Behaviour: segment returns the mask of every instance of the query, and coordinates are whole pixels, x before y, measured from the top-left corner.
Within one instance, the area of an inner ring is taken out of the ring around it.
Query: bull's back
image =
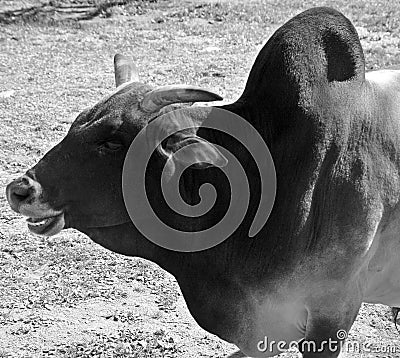
[[[380,303],[392,306],[400,306],[400,241],[399,237],[400,229],[400,207],[398,203],[400,198],[400,152],[400,65],[386,70],[371,71],[366,74],[366,83],[372,90],[376,112],[376,120],[380,122],[381,152],[380,162],[389,163],[381,174],[389,184],[381,187],[381,195],[386,206],[385,212],[381,227],[375,238],[376,250],[368,265],[367,276],[367,288],[364,301],[372,303]]]

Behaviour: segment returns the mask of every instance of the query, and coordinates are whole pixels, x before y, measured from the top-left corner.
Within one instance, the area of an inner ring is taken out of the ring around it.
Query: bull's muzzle
[[[30,176],[28,175],[23,175],[23,176],[11,182],[6,189],[6,194],[10,207],[15,211],[27,217],[28,228],[32,232],[40,235],[51,236],[61,231],[64,227],[65,223],[64,218],[64,214],[62,210],[54,210],[47,201],[43,201],[43,189],[40,183]]]
[[[6,189],[6,194],[8,202],[11,208],[16,212],[20,213],[20,207],[24,204],[32,204],[36,199],[37,201],[42,190],[40,184],[31,178],[25,175],[17,179],[16,179],[9,184]]]

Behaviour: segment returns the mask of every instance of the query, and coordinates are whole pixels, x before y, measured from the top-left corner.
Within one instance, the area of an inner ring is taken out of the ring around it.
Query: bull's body
[[[319,348],[328,338],[337,339],[337,331],[350,329],[362,302],[381,303],[392,306],[400,306],[400,243],[399,239],[400,151],[400,71],[378,71],[365,74],[363,53],[357,34],[348,20],[332,9],[311,9],[289,21],[273,35],[260,53],[251,71],[245,91],[238,101],[222,108],[242,116],[260,132],[269,148],[276,167],[277,185],[275,205],[267,223],[254,239],[248,238],[248,229],[259,200],[259,180],[250,164],[248,171],[251,189],[250,209],[239,228],[226,241],[208,250],[194,253],[175,252],[159,247],[141,235],[126,213],[118,184],[120,179],[124,156],[115,154],[114,159],[92,159],[87,143],[91,133],[109,116],[122,123],[124,140],[129,144],[148,119],[140,117],[136,102],[150,90],[147,86],[131,83],[78,118],[67,137],[28,172],[25,178],[9,185],[8,197],[14,209],[28,216],[35,217],[35,200],[18,187],[39,183],[47,201],[36,213],[52,209],[54,215],[63,215],[64,227],[75,227],[106,248],[126,255],[143,257],[155,262],[176,277],[191,313],[203,328],[237,345],[249,356],[267,356],[279,353],[276,345],[272,351],[260,349],[259,341],[313,341]],[[217,171],[212,168],[204,171],[188,170],[182,182],[182,195],[187,202],[197,202],[197,187],[207,181],[223,188]],[[79,172],[86,164],[86,177],[65,184],[48,172],[65,175],[67,163],[69,173]],[[323,347],[318,353],[305,346],[304,357],[336,357],[339,352]],[[197,133],[200,137],[229,147],[230,143],[200,127]],[[210,225],[211,219],[207,217],[196,223],[197,230]],[[80,185],[94,179],[99,182],[84,192]],[[67,193],[75,193],[68,206],[64,204]],[[246,154],[237,149],[236,155],[246,161]],[[180,224],[185,229],[190,224],[184,221]],[[75,192],[86,196],[83,202]],[[155,192],[154,202],[161,193]],[[157,211],[163,215],[163,205]],[[164,219],[175,220],[166,214]]]

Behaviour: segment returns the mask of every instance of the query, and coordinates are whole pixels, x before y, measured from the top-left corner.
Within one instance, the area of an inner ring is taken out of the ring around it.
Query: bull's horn
[[[116,87],[118,87],[124,83],[131,81],[139,82],[139,79],[136,68],[131,57],[125,56],[121,54],[116,54],[114,57],[114,65],[115,79]]]
[[[196,86],[180,85],[166,85],[155,89],[145,94],[145,95],[141,103],[142,110],[150,113],[159,111],[163,107],[173,103],[194,102],[205,102],[221,100],[223,99],[219,95]]]

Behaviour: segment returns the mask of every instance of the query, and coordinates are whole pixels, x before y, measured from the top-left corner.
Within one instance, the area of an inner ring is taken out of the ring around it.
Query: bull
[[[277,185],[275,203],[267,222],[254,238],[249,238],[248,232],[260,200],[260,174],[249,153],[226,134],[201,127],[211,110],[205,106],[177,108],[178,103],[215,101],[221,99],[216,93],[192,86],[166,86],[154,88],[139,81],[132,60],[119,54],[115,58],[116,91],[79,115],[62,141],[52,149],[31,169],[7,186],[7,198],[12,209],[28,218],[28,227],[34,234],[51,236],[66,228],[74,228],[86,234],[95,242],[117,253],[147,258],[175,276],[191,313],[201,327],[236,345],[246,354],[256,357],[265,357],[277,354],[291,342],[298,342],[304,357],[337,358],[341,345],[332,346],[326,342],[342,342],[353,323],[362,302],[379,303],[391,306],[400,306],[400,244],[399,240],[400,156],[400,71],[384,70],[366,73],[364,55],[356,30],[345,16],[331,8],[313,8],[294,17],[276,31],[261,50],[250,72],[244,92],[235,103],[215,107],[242,117],[258,131],[268,147],[275,165]],[[219,172],[227,160],[217,145],[229,148],[244,165],[251,191],[247,213],[235,231],[224,241],[206,250],[191,252],[173,251],[155,244],[141,233],[130,218],[124,202],[121,180],[125,157],[134,138],[158,117],[158,130],[148,132],[149,140],[158,142],[157,135],[177,123],[178,109],[192,125],[192,130],[179,131],[160,142],[147,167],[146,186],[151,194],[150,202],[163,221],[181,231],[193,232],[205,229],[222,218],[231,199],[226,180]],[[192,163],[182,174],[179,184],[180,193],[186,204],[195,205],[200,201],[198,190],[203,183],[211,183],[218,191],[218,198],[210,213],[196,218],[179,216],[169,210],[163,198],[160,183],[161,172],[168,162],[172,169],[187,162]],[[266,347],[265,339],[284,344]]]

